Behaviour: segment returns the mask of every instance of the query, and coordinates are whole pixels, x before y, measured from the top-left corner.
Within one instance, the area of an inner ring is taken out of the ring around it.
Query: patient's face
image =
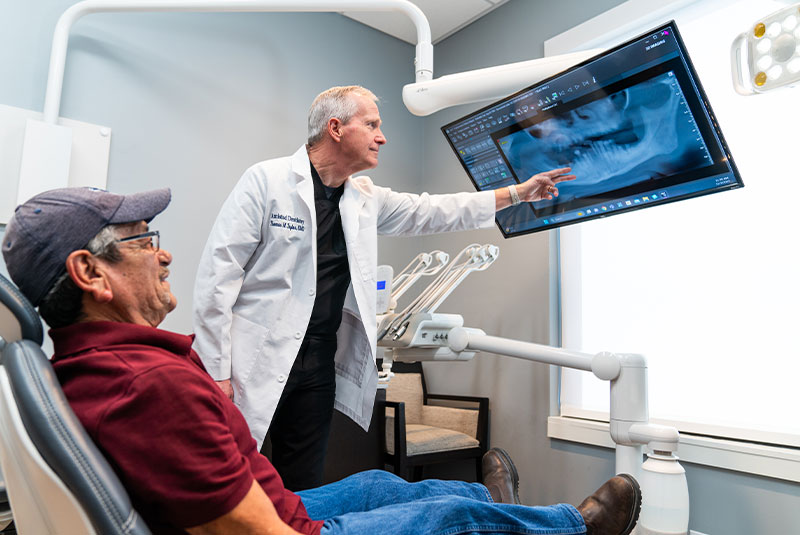
[[[167,278],[172,257],[170,253],[162,248],[156,251],[149,245],[149,239],[121,243],[117,245],[123,258],[121,262],[107,265],[109,277],[112,286],[113,298],[110,304],[123,321],[156,327],[176,306],[178,302],[172,292]],[[147,223],[141,222],[121,227],[120,238],[131,236],[147,232]]]

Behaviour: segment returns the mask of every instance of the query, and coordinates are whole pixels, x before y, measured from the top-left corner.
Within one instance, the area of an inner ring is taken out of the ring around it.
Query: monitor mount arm
[[[56,25],[52,44],[45,100],[43,122],[55,125],[59,115],[69,34],[74,23],[86,15],[96,13],[145,12],[353,12],[383,12],[396,11],[404,14],[411,19],[417,29],[417,39],[415,63],[416,82],[432,79],[433,67],[433,49],[429,22],[423,12],[408,0],[84,0],[73,5],[62,14]]]

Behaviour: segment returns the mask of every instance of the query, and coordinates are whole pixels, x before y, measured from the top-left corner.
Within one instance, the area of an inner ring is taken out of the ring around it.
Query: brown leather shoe
[[[489,491],[495,503],[520,504],[518,491],[519,483],[519,476],[516,468],[508,453],[504,450],[500,448],[492,448],[482,457],[482,471],[483,483]]]
[[[628,474],[619,474],[606,482],[590,496],[583,501],[577,508],[583,518],[587,528],[587,535],[628,535],[634,527],[638,519],[641,507],[641,490],[636,480]]]

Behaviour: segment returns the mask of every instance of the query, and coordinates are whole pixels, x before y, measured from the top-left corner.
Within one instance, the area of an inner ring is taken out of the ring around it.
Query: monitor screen
[[[497,213],[497,223],[506,238],[744,186],[674,22],[670,22],[441,128],[478,191],[520,183],[537,173],[569,165],[577,179],[558,183],[559,197],[510,207]]]

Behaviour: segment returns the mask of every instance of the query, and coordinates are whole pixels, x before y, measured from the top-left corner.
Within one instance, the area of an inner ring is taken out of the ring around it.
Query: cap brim
[[[115,224],[129,223],[143,220],[149,223],[154,217],[166,209],[171,200],[171,190],[167,188],[126,195],[116,212],[108,223]]]

